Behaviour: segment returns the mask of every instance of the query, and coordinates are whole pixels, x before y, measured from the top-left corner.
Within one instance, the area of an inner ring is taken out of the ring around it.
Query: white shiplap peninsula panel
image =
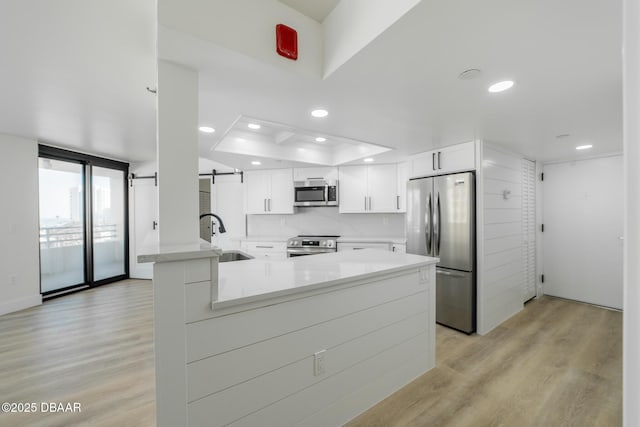
[[[156,331],[156,363],[157,421],[159,426],[278,425],[341,425],[435,366],[435,258],[371,250],[355,251],[273,261],[258,259],[218,265],[218,250],[203,250],[181,253],[172,252],[140,257],[154,262],[154,302]],[[317,354],[322,354],[321,370],[317,365]]]
[[[523,308],[523,282],[522,251],[522,188],[521,157],[502,151],[484,142],[482,149],[482,181],[481,190],[482,206],[481,225],[482,229],[479,255],[483,257],[480,263],[478,302],[478,334],[485,334]]]

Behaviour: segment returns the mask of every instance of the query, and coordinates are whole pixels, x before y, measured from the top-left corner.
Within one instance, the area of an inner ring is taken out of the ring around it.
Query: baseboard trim
[[[39,294],[28,297],[15,299],[0,304],[0,315],[2,315],[22,310],[28,308],[40,305],[42,304],[42,296]]]

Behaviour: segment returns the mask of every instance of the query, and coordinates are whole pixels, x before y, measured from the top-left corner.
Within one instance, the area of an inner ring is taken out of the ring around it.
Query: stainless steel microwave
[[[294,181],[294,206],[312,207],[313,206],[338,206],[338,181],[314,180],[308,180],[304,181]]]

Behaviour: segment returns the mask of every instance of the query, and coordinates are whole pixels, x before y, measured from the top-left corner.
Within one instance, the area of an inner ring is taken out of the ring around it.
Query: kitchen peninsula
[[[435,366],[435,258],[373,250],[352,251],[277,260],[257,259],[219,263],[220,249],[196,245],[181,249],[175,248],[139,257],[141,262],[154,262],[154,305],[155,315],[157,420],[158,426],[265,425],[338,425],[349,420]]]

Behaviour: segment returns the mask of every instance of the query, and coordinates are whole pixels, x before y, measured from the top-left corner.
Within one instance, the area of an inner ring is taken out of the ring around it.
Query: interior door
[[[523,295],[523,302],[529,301],[536,296],[536,181],[535,162],[523,158],[522,163],[522,230],[523,240],[522,251],[524,280]]]
[[[199,215],[212,212],[211,206],[211,180],[207,178],[203,179],[199,179]],[[212,217],[206,217],[201,219],[199,223],[200,233],[200,238],[211,243],[212,233]]]
[[[622,156],[611,157],[544,166],[543,197],[543,221],[544,225],[543,244],[544,293],[547,294],[594,304],[621,309],[623,300],[623,167]]]
[[[135,237],[132,243],[131,278],[150,279],[153,277],[153,263],[137,263],[137,256],[145,252],[145,247],[152,247],[157,246],[159,240],[158,227],[157,204],[158,192],[153,180],[143,179],[133,180],[133,186],[129,190],[133,193],[132,198],[133,202],[130,207],[131,215],[133,219]]]

